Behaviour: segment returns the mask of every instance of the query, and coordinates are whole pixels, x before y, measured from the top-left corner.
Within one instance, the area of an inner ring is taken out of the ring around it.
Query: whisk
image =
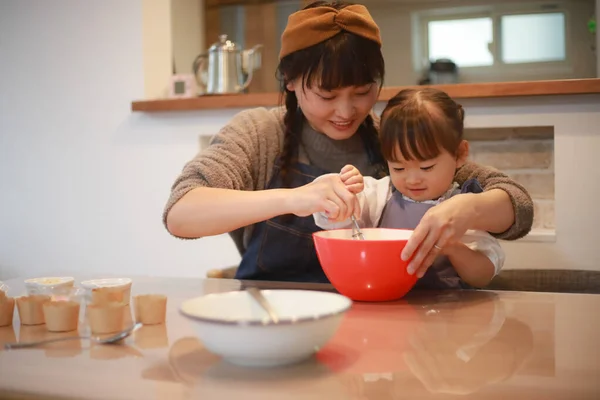
[[[362,232],[354,215],[351,216],[352,224],[352,235],[353,239],[365,240]]]
[[[362,232],[354,215],[351,216],[352,224],[352,236],[354,239],[365,240]]]

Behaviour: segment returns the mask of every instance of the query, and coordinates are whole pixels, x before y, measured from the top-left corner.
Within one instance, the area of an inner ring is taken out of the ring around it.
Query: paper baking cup
[[[119,303],[128,304],[125,301],[125,288],[120,287],[116,288],[106,287],[92,289],[91,299],[91,303],[99,305],[102,304],[115,303]]]
[[[0,295],[0,327],[3,327],[12,325],[14,310],[15,299],[11,297],[8,297]],[[0,292],[0,293],[4,294],[4,292]]]
[[[43,304],[50,301],[50,297],[45,295],[33,295],[29,296],[18,297],[16,301],[20,319],[22,325],[40,325],[45,323],[43,308]]]
[[[11,325],[12,326],[8,326],[0,327],[0,343],[13,343],[17,341],[15,332],[13,326]]]
[[[86,299],[88,303],[100,303],[104,302],[121,301],[121,296],[123,301],[127,306],[130,302],[132,281],[130,278],[108,278],[104,279],[94,279],[81,282],[81,286],[86,290]],[[93,290],[102,288],[106,290],[95,291],[96,299],[93,298]]]
[[[164,323],[166,318],[166,311],[167,297],[163,295],[154,295],[139,295],[134,297],[134,306],[136,322],[140,322],[145,325],[152,325]]]
[[[105,304],[90,304],[87,308],[87,313],[91,330],[93,334],[115,333],[121,331],[125,328],[124,323],[125,311],[127,306],[122,303],[107,303]]]
[[[44,319],[45,319],[47,330],[51,332],[70,332],[78,329],[78,323],[80,307],[80,303],[73,301],[51,301],[43,304]]]

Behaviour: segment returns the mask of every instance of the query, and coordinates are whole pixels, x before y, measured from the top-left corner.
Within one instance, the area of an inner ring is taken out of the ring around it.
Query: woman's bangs
[[[327,42],[328,46],[324,45],[306,74],[304,83],[308,88],[313,84],[318,84],[319,88],[329,91],[341,88],[355,86],[364,86],[376,82],[381,84],[384,73],[384,65],[380,50],[377,44],[366,39],[345,33],[341,33],[339,39]]]

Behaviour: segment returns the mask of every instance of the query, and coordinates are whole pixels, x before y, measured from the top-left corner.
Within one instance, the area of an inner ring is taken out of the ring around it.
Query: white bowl
[[[74,283],[74,277],[41,277],[37,278],[27,279],[24,281],[26,289],[28,295],[44,293],[44,292],[53,288],[73,287]]]
[[[277,325],[271,322],[267,314],[246,291],[209,294],[183,302],[180,308],[181,313],[192,320],[198,336],[208,350],[223,357],[227,361],[237,365],[268,367],[287,365],[299,362],[308,358],[321,348],[334,334],[338,328],[346,311],[351,307],[352,301],[346,297],[335,293],[301,290],[264,290],[263,294],[272,305],[279,318]]]
[[[92,290],[96,288],[106,287],[110,287],[117,288],[122,287],[125,292],[124,297],[126,304],[129,304],[131,295],[131,290],[132,280],[129,278],[106,278],[104,279],[97,279],[82,281],[81,285],[85,290],[85,298],[87,303],[91,302],[92,296]]]

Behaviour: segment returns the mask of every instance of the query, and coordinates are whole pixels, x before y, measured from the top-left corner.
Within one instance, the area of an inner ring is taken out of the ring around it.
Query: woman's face
[[[347,139],[354,135],[373,107],[377,100],[380,85],[374,83],[363,86],[354,86],[341,88],[330,91],[324,90],[314,83],[310,88],[302,85],[302,77],[287,84],[287,89],[296,93],[299,106],[311,127],[316,130],[335,140]]]

